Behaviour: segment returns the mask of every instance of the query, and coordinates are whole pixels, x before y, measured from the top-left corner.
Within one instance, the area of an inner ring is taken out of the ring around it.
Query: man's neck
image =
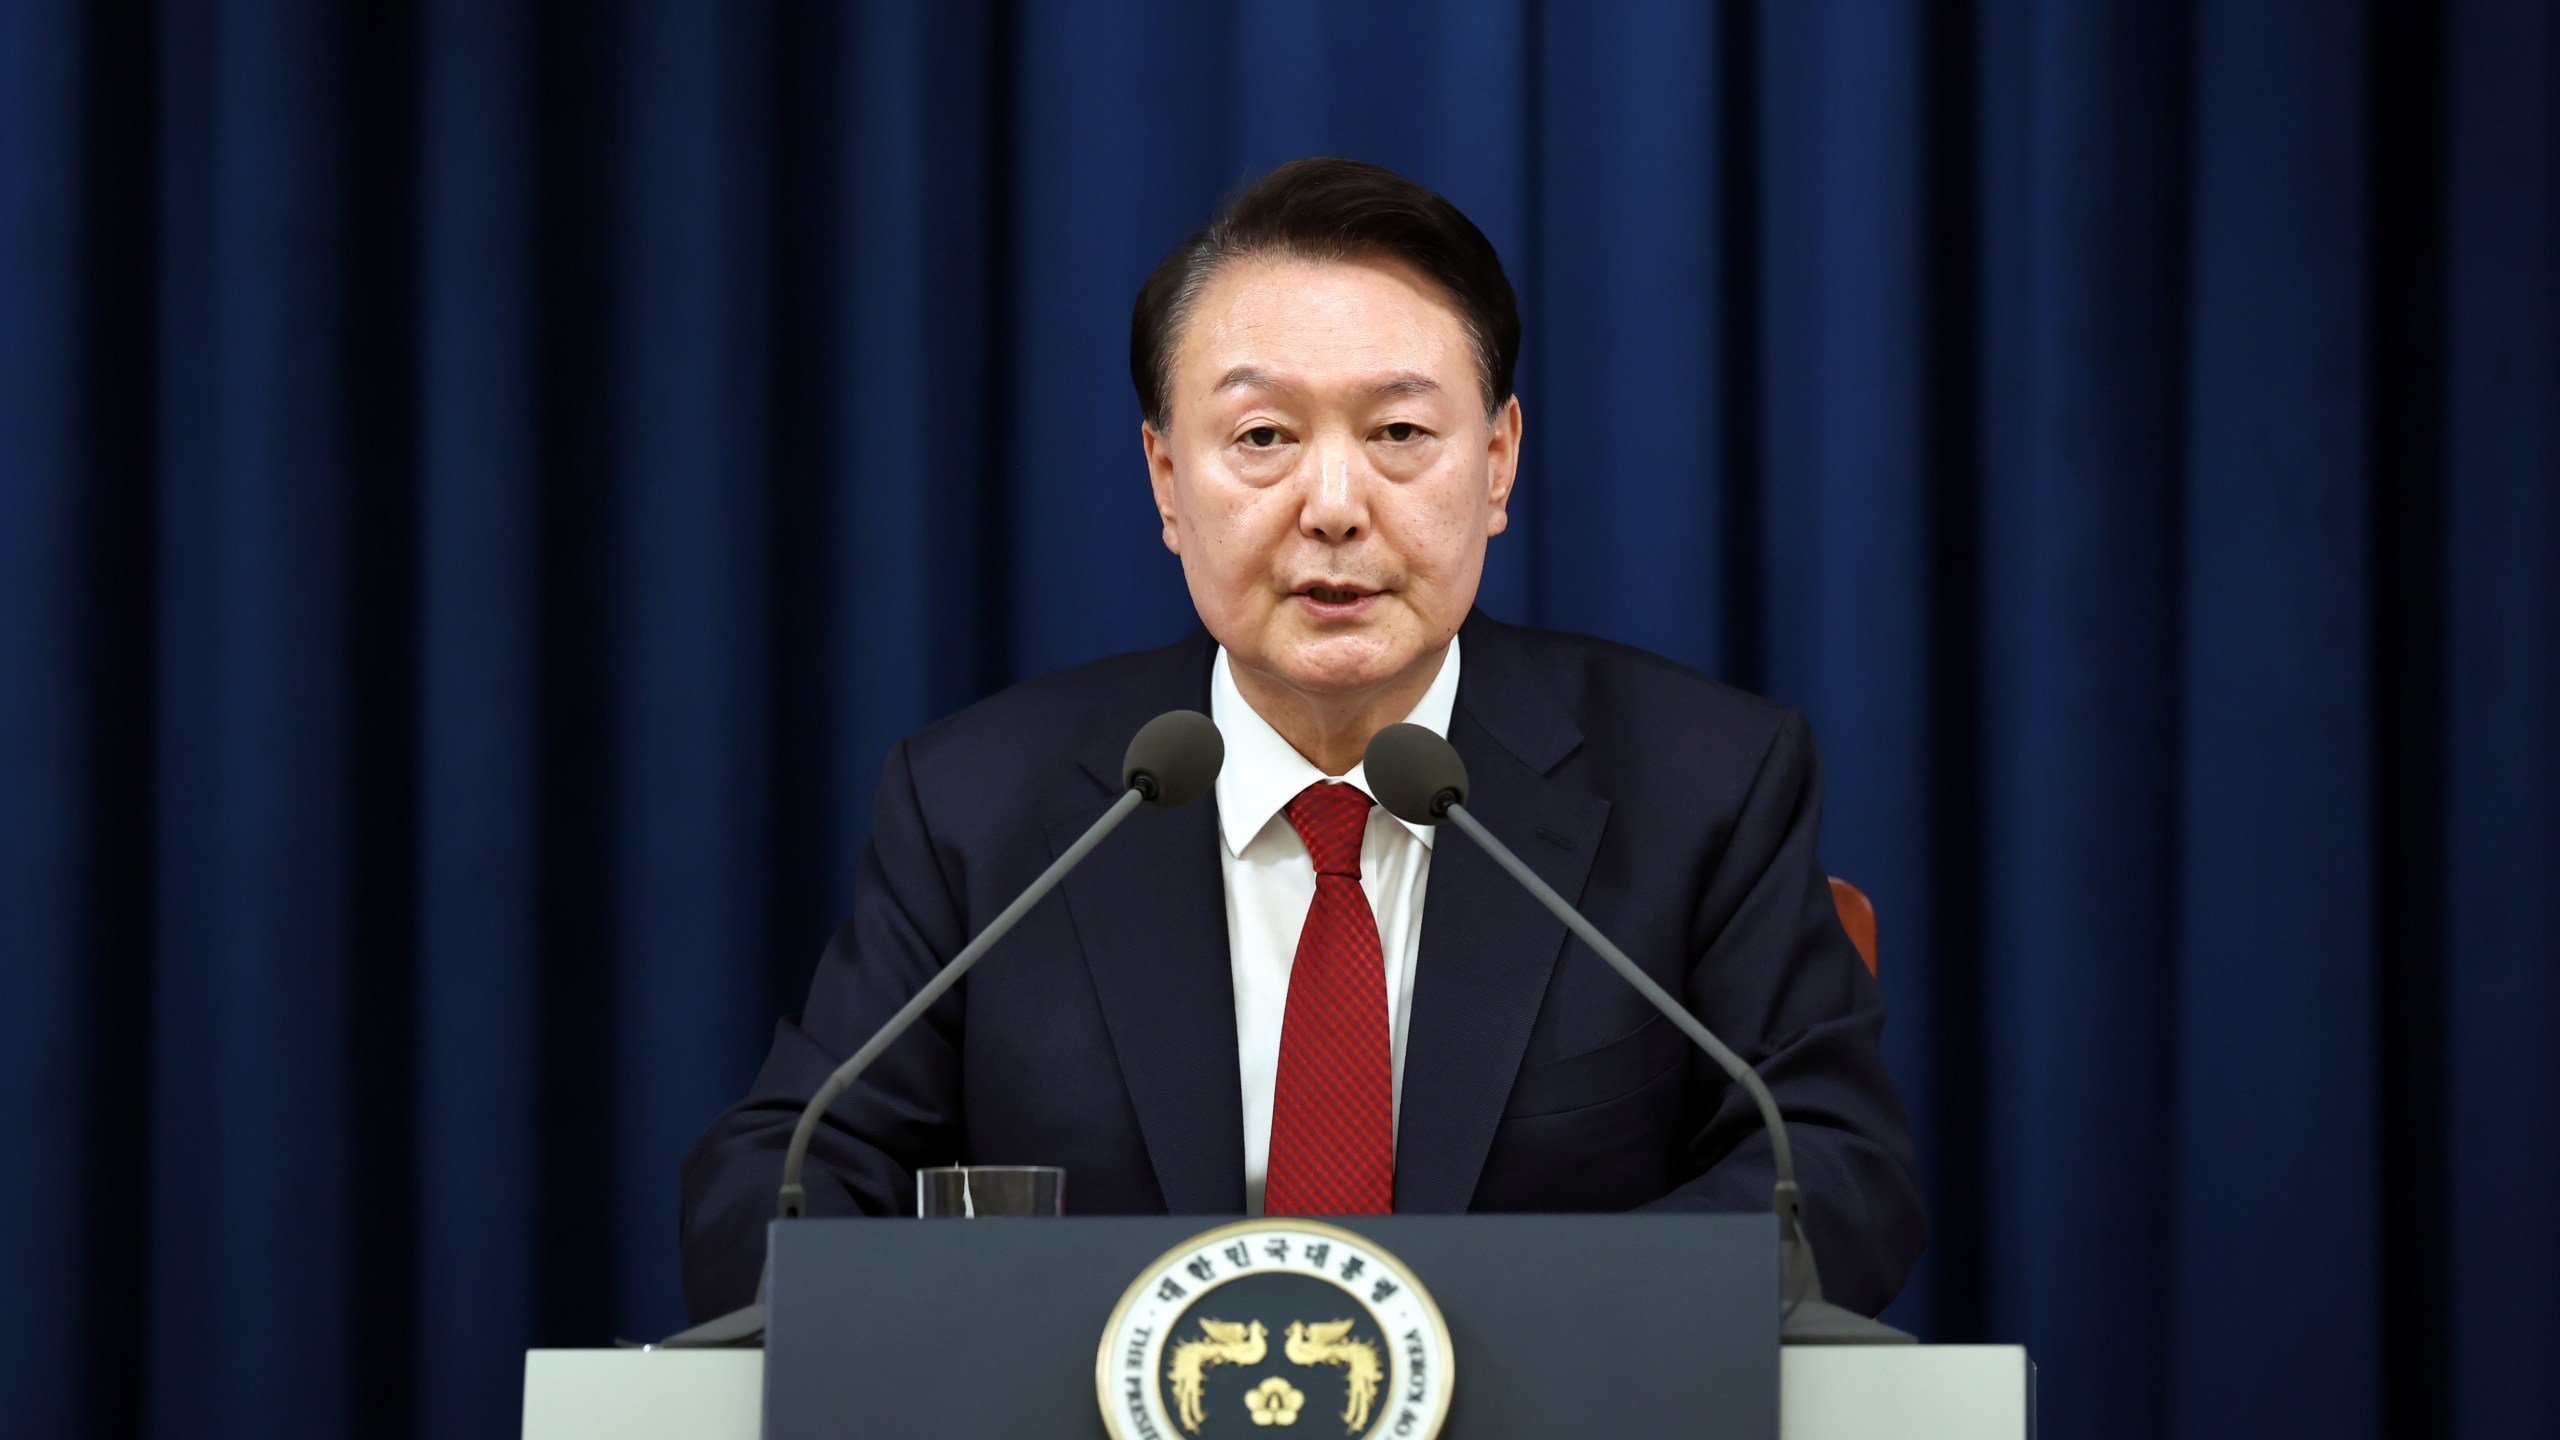
[[[1352,694],[1324,694],[1301,691],[1247,665],[1230,665],[1239,695],[1293,748],[1326,775],[1339,777],[1360,764],[1369,742],[1378,731],[1411,715],[1447,661],[1448,648],[1446,644],[1380,686]]]

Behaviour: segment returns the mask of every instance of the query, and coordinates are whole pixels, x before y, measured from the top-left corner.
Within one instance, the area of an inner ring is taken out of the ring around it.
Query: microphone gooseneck
[[[805,1213],[804,1171],[808,1149],[825,1112],[872,1063],[965,975],[970,968],[1117,826],[1145,802],[1146,795],[1134,785],[1124,791],[1096,822],[878,1031],[837,1068],[804,1106],[786,1152],[777,1210],[779,1219],[798,1219]]]
[[[1771,1140],[1775,1175],[1772,1206],[1780,1224],[1783,1340],[1792,1343],[1911,1343],[1912,1335],[1825,1302],[1811,1243],[1803,1227],[1792,1148],[1783,1117],[1761,1076],[1468,812],[1464,801],[1469,789],[1463,760],[1446,739],[1418,725],[1400,724],[1381,729],[1368,746],[1362,767],[1376,800],[1399,818],[1418,825],[1454,824],[1713,1060],[1750,1097]]]
[[[1210,717],[1195,711],[1169,711],[1141,727],[1124,754],[1122,793],[1096,821],[826,1080],[803,1107],[786,1151],[776,1207],[779,1219],[800,1219],[806,1208],[804,1177],[808,1151],[825,1113],[862,1073],[963,977],[1008,932],[1139,806],[1169,810],[1189,803],[1210,791],[1223,762],[1223,739]],[[763,1332],[763,1293],[754,1303],[657,1343],[661,1346],[682,1348],[760,1345]]]
[[[1198,711],[1177,710],[1158,715],[1141,728],[1123,755],[1124,790],[1114,804],[859,1049],[844,1061],[804,1106],[787,1151],[778,1199],[778,1217],[795,1220],[805,1212],[804,1172],[807,1152],[826,1109],[892,1044],[964,976],[968,970],[1141,804],[1168,810],[1188,803],[1211,789],[1223,761],[1223,740],[1214,723]]]

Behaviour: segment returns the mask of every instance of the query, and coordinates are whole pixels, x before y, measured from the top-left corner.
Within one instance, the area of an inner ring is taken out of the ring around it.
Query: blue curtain
[[[1149,514],[1123,357],[1129,299],[1151,263],[1237,183],[1299,153],[1359,154],[1439,187],[1493,235],[1524,299],[1527,460],[1483,600],[1493,614],[1641,643],[1807,710],[1831,765],[1826,861],[1878,900],[1893,1061],[1918,1114],[1937,1237],[1895,1318],[1934,1339],[2027,1342],[2057,1435],[2519,1437],[2548,1432],[2560,1273],[2560,990],[2547,897],[2560,842],[2560,17],[2542,0],[2036,0],[1624,5],[1505,0],[1231,4],[997,0],[831,5],[10,1],[0,5],[0,1403],[13,1434],[485,1436],[512,1430],[523,1350],[676,1328],[675,1161],[753,1068],[846,902],[877,762],[891,739],[1015,678],[1177,634],[1189,607]]]

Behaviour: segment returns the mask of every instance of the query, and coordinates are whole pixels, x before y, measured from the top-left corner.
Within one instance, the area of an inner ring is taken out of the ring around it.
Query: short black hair
[[[1131,324],[1130,369],[1144,418],[1161,431],[1168,423],[1174,342],[1200,292],[1220,269],[1235,260],[1273,254],[1320,261],[1390,256],[1411,265],[1442,288],[1459,314],[1474,350],[1488,414],[1510,400],[1521,337],[1516,298],[1495,249],[1478,227],[1444,197],[1374,163],[1315,156],[1282,165],[1234,197],[1208,225],[1185,240],[1159,264],[1139,291]]]

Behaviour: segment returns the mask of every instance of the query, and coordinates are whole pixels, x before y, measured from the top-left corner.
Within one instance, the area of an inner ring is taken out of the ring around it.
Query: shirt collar
[[[1225,759],[1215,784],[1220,827],[1229,854],[1238,856],[1286,804],[1309,785],[1330,778],[1298,752],[1245,699],[1234,681],[1227,652],[1221,645],[1212,668],[1210,713],[1225,743]],[[1460,643],[1453,635],[1438,674],[1405,720],[1447,737],[1460,673]],[[1437,828],[1397,820],[1428,848],[1433,842]],[[1367,791],[1364,766],[1357,766],[1339,779]]]

